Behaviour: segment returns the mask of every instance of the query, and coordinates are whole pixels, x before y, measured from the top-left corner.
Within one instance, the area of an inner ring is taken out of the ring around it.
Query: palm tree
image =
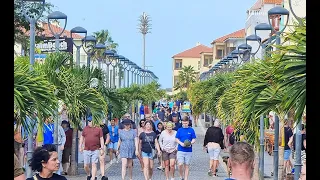
[[[109,31],[107,30],[101,30],[93,33],[96,39],[97,39],[97,43],[100,43],[105,45],[106,47],[106,49],[111,50],[115,52],[116,52],[118,45],[118,43],[115,43],[112,38]],[[98,61],[98,67],[101,68],[101,62],[103,59],[103,54],[104,50],[99,50],[96,52],[97,56],[96,54]]]
[[[48,81],[55,86],[57,90],[56,93],[57,98],[62,101],[66,104],[68,111],[67,111],[70,121],[74,128],[72,149],[70,175],[76,175],[77,173],[76,152],[76,138],[81,121],[81,118],[85,116],[88,108],[91,112],[93,117],[94,124],[99,124],[106,113],[107,109],[106,103],[102,95],[94,88],[90,88],[89,83],[87,76],[91,71],[85,68],[72,68],[68,65],[63,64],[68,61],[71,62],[72,58],[71,54],[61,52],[59,53],[52,53],[48,55],[43,65],[34,66],[36,70],[41,74],[45,75]]]
[[[188,89],[192,83],[196,82],[196,76],[197,72],[194,70],[193,66],[189,65],[190,66],[183,66],[181,71],[179,71],[178,80],[178,82],[175,87],[175,90],[180,89],[181,92],[184,88]]]
[[[42,127],[43,119],[52,115],[57,107],[57,99],[54,94],[55,88],[46,78],[44,75],[40,75],[35,72],[30,70],[29,59],[28,57],[18,57],[14,62],[14,113],[17,120],[17,124],[22,124],[23,127],[29,131],[31,131],[31,127],[25,121],[27,117],[34,119],[38,119],[41,127]],[[37,112],[37,115],[34,113]]]

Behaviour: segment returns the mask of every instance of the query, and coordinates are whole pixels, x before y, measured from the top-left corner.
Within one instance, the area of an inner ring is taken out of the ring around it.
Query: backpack
[[[235,142],[235,137],[234,132],[230,135],[229,140],[229,142],[232,146]]]

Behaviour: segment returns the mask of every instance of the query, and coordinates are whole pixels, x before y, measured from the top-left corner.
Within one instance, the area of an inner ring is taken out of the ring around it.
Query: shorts
[[[152,153],[146,153],[142,151],[142,157],[144,158],[148,158],[152,160],[153,160],[153,158]]]
[[[88,150],[84,150],[83,152],[84,158],[84,164],[97,163],[98,163],[99,157],[100,155],[99,150],[92,151]]]
[[[178,151],[177,154],[177,160],[179,165],[182,164],[184,164],[189,165],[191,160],[192,154],[192,152],[186,152]]]
[[[212,160],[219,160],[219,155],[221,151],[221,148],[219,147],[217,148],[208,148],[208,153],[211,161]]]
[[[163,151],[162,154],[162,160],[165,161],[172,159],[176,159],[177,155],[177,151],[176,150],[170,153]]]
[[[70,161],[71,151],[71,147],[68,147],[64,148],[62,156],[62,164],[69,163]]]
[[[284,160],[286,161],[290,160],[290,157],[291,151],[289,148],[288,150],[284,150]]]
[[[118,142],[110,142],[107,147],[109,148],[107,149],[111,149],[116,150],[118,145]]]

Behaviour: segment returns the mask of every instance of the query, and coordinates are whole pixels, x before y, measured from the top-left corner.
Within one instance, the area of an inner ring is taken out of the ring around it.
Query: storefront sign
[[[55,45],[55,39],[47,39],[49,40],[44,40],[44,41],[37,44],[34,46],[38,49],[42,51],[40,52],[43,53],[54,52],[56,50]],[[64,39],[59,39],[59,51],[61,51],[73,53],[73,46],[72,39],[70,38],[62,38]]]

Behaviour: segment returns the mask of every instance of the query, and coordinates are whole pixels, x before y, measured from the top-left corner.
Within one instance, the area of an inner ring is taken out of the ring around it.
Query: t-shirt
[[[107,136],[108,133],[109,135],[109,130],[107,125],[104,125],[102,129],[103,134],[104,142],[106,142]]]
[[[169,103],[169,107],[172,109],[174,105],[174,102],[170,101]]]
[[[23,174],[24,174],[24,170],[23,170],[19,161],[16,155],[14,153],[14,177],[17,177]]]
[[[103,133],[101,128],[99,127],[94,127],[86,126],[83,130],[82,135],[85,139],[85,146],[84,150],[87,150],[94,151],[100,148],[100,138],[103,137]]]
[[[160,122],[160,120],[158,119],[155,121],[153,121],[155,128],[155,130],[158,130],[158,126],[157,126]]]
[[[139,139],[142,141],[141,146],[141,151],[145,152],[146,153],[151,153],[153,148],[154,150],[155,148],[155,140],[157,137],[156,133],[155,132],[145,133],[146,132],[139,134]],[[150,148],[152,147],[152,149]],[[150,146],[151,144],[151,147]]]
[[[159,110],[160,111],[157,111],[158,116],[163,122],[165,115],[165,111],[163,111]]]
[[[44,138],[43,144],[53,144],[54,140],[54,136],[53,138],[54,132],[54,125],[52,124],[44,124],[43,136]]]
[[[67,178],[63,176],[53,173],[52,177],[48,178],[42,178],[38,175],[40,174],[36,174],[37,179],[40,180],[67,180]],[[31,178],[27,178],[27,180],[34,180],[34,179],[32,176]]]
[[[140,114],[140,115],[144,115],[144,106],[142,104],[140,107],[140,112],[139,110]]]
[[[172,129],[176,131],[183,126],[182,125],[180,122],[176,122],[175,125],[176,126]]]
[[[301,139],[302,137],[301,144],[301,150],[303,151],[304,150],[305,152],[306,148],[304,146],[303,142],[306,138],[306,134],[301,134]],[[295,146],[296,134],[294,134],[293,139],[293,148],[295,151]]]
[[[66,140],[64,147],[67,148],[71,148],[72,146],[72,140],[73,134],[73,130],[69,128],[66,132],[65,130]]]
[[[184,140],[189,140],[190,142],[197,137],[196,136],[194,129],[190,127],[186,128],[184,128],[182,127],[177,130],[176,138],[180,140],[182,142],[186,141]],[[182,147],[179,143],[178,147],[178,151],[187,152],[192,152],[192,145],[189,147]]]
[[[112,126],[110,125],[108,126],[110,137],[110,141],[113,142],[118,142],[119,138],[118,129],[120,128],[118,126],[114,126],[114,128],[112,131]]]
[[[171,136],[166,130],[164,131],[162,131],[160,136],[159,137],[159,144],[161,148],[163,151],[171,153],[172,152],[175,150],[177,146],[177,142],[175,141],[175,137],[177,132],[175,131],[174,130]]]
[[[292,129],[289,127],[284,127],[285,139],[285,145],[284,149],[286,150],[290,150],[290,146],[289,148],[288,143],[290,138],[293,134]]]

